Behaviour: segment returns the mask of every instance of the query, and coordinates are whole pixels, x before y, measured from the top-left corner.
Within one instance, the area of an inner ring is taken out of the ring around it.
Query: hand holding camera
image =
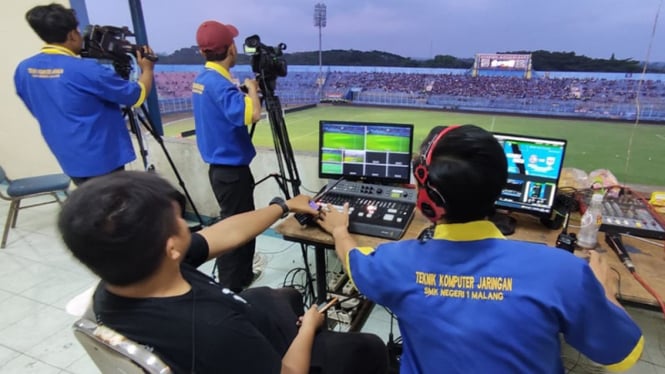
[[[140,67],[142,71],[148,70],[152,70],[157,59],[157,58],[154,54],[152,49],[148,46],[142,46],[136,48],[136,53],[137,63]]]
[[[258,86],[258,82],[254,79],[252,79],[246,78],[243,83],[242,87],[245,87],[247,91],[246,90],[247,93],[254,92],[258,92],[259,88]]]

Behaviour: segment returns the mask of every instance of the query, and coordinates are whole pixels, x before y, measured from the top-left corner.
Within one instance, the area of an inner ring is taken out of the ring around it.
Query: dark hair
[[[204,57],[206,61],[220,61],[225,60],[228,54],[229,47],[227,47],[225,51],[221,52],[216,52],[208,50],[204,50],[203,53]]]
[[[152,173],[133,171],[120,171],[104,176],[91,179],[73,192],[65,202],[58,218],[58,226],[63,239],[75,257],[101,278],[110,284],[120,286],[132,284],[147,278],[154,273],[165,257],[165,245],[169,237],[175,234],[178,230],[173,202],[178,202],[182,208],[185,201],[183,195],[172,187],[167,181]]]
[[[25,17],[31,27],[44,42],[49,43],[64,43],[67,39],[67,34],[78,27],[78,22],[74,10],[68,9],[61,5],[56,3],[34,7],[27,12]]]
[[[507,162],[503,149],[491,133],[474,125],[464,125],[452,130],[441,138],[432,151],[431,163],[429,167],[429,183],[436,188],[445,200],[446,213],[444,218],[450,223],[460,223],[483,219],[492,213],[494,203],[499,196],[507,181]],[[421,146],[421,153],[424,152],[429,142],[444,129],[441,125],[432,129]]]

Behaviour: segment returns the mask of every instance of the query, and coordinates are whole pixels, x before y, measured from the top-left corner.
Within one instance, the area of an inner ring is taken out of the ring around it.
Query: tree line
[[[473,64],[474,58],[459,58],[449,55],[437,55],[430,59],[415,59],[381,51],[337,50],[327,50],[322,52],[323,65],[358,66],[411,67],[434,68],[451,68],[470,69]],[[592,72],[617,72],[634,73],[643,71],[643,63],[630,58],[624,59],[616,59],[613,53],[608,59],[592,58],[572,52],[554,52],[542,50],[535,51],[522,51],[500,52],[505,53],[532,54],[532,68],[536,71],[569,71]],[[179,49],[170,54],[160,54],[160,64],[203,64],[204,61],[196,46]],[[286,53],[282,56],[289,65],[319,65],[319,51],[304,52]],[[665,72],[665,66],[659,63],[648,66],[648,72]],[[242,54],[238,56],[237,64],[250,64],[250,56]]]

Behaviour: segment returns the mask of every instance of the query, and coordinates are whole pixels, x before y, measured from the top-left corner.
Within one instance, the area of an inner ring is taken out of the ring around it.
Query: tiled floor
[[[96,283],[96,278],[74,259],[70,255],[58,238],[55,225],[55,217],[59,206],[55,204],[22,210],[19,215],[17,227],[11,230],[6,248],[0,251],[0,373],[98,373],[97,369],[73,336],[71,326],[77,317],[67,314],[65,307],[70,300]],[[290,269],[304,266],[299,245],[282,240],[274,234],[267,233],[257,239],[257,250],[265,256],[266,266],[262,275],[255,284],[280,287]],[[647,344],[642,360],[629,373],[665,373],[665,324],[660,313],[641,310],[629,309],[643,329]],[[375,307],[362,331],[374,332],[386,341],[390,325],[390,316],[383,308]],[[574,373],[599,372],[582,359],[574,369]],[[9,204],[0,200],[0,226],[4,224]],[[577,353],[570,353],[570,361],[570,368],[577,360]],[[202,270],[210,272],[211,264],[205,264]],[[329,257],[334,270],[334,259]]]

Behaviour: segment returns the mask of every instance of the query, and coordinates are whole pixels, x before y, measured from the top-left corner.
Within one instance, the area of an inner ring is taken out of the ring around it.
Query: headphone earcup
[[[435,222],[439,220],[443,217],[445,213],[445,209],[441,205],[443,204],[437,204],[436,200],[440,200],[437,195],[436,199],[432,199],[431,195],[436,195],[436,193],[429,191],[429,187],[419,186],[418,191],[416,204],[419,209],[430,221]]]

